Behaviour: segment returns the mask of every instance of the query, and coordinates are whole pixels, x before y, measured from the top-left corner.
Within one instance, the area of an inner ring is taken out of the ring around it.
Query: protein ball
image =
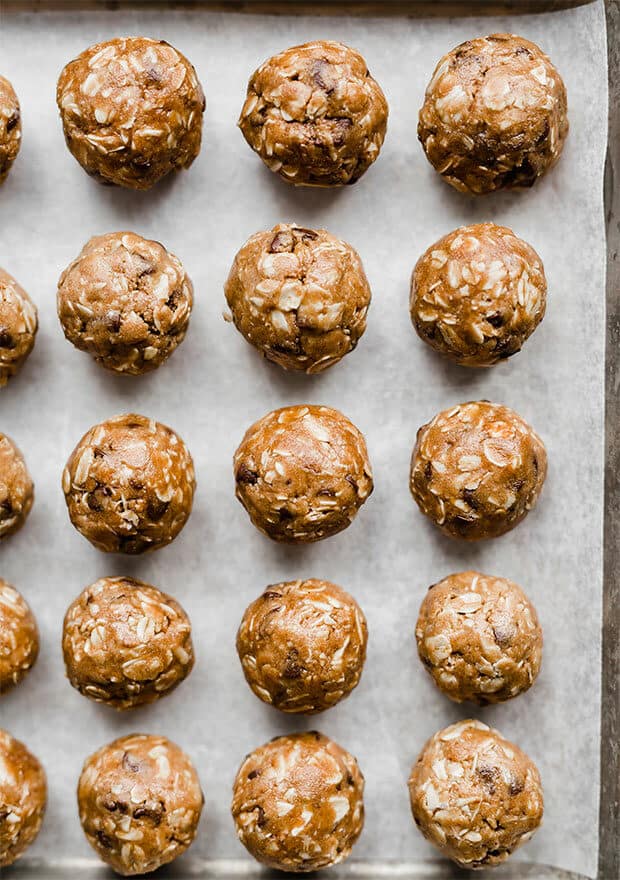
[[[355,758],[327,737],[315,731],[278,737],[258,748],[247,757],[239,769],[233,788],[232,812],[239,839],[255,859],[271,868],[291,872],[312,872],[341,862],[348,857],[362,830],[364,819],[363,793],[364,780]]]
[[[0,766],[3,770],[0,774],[0,867],[6,867],[12,864],[19,858],[38,835],[45,813],[47,794],[46,776],[41,764],[25,745],[5,731],[0,729]]]
[[[516,526],[536,503],[546,477],[547,461],[545,447],[535,431],[515,412],[508,407],[486,401],[464,403],[441,412],[430,422],[419,429],[411,461],[410,490],[421,511],[447,534],[456,537],[475,540],[500,536]]]
[[[531,186],[556,163],[561,154],[568,130],[566,90],[560,75],[549,59],[536,44],[513,34],[495,34],[462,43],[441,59],[426,90],[425,100],[419,115],[418,135],[428,159],[445,180],[460,191],[478,194],[509,188]]]
[[[358,52],[339,42],[317,41],[293,47],[265,61],[251,77],[238,124],[247,142],[269,168],[287,181],[299,185],[331,186],[356,183],[378,156],[386,134],[388,106],[382,90],[370,74],[365,60]]]
[[[0,540],[17,532],[23,525],[31,509],[34,498],[34,485],[26,466],[24,458],[21,452],[14,442],[5,434],[0,431]]]
[[[141,374],[160,367],[184,339],[188,326],[193,303],[193,286],[180,261],[158,242],[147,240],[131,232],[117,232],[91,238],[81,252],[60,277],[57,296],[58,315],[66,338],[77,348],[90,354],[103,366],[118,373]]]
[[[432,245],[417,262],[411,280],[410,312],[413,324],[420,338],[437,351],[462,365],[473,367],[490,366],[518,352],[545,315],[547,286],[542,261],[533,248],[508,229],[490,222],[458,228]]]
[[[442,854],[464,868],[478,868],[495,866],[505,861],[514,850],[529,839],[541,823],[543,811],[543,795],[539,773],[534,763],[523,751],[481,722],[473,720],[465,720],[439,731],[426,743],[411,772],[409,790],[413,817],[423,836],[441,850]]]
[[[21,144],[21,117],[19,101],[10,81],[4,77],[0,75],[0,184],[4,182],[18,154]]]
[[[0,268],[0,387],[4,386],[20,369],[33,349],[38,326],[38,316],[37,309],[27,293],[10,274]]]
[[[20,682],[36,662],[39,652],[39,634],[35,618],[28,604],[19,592],[5,580],[0,577],[0,695],[5,694]]]
[[[506,701],[529,689],[539,673],[542,656],[543,636],[535,608],[519,586],[507,579],[485,575],[473,570],[451,575],[430,587],[421,605],[415,633],[420,658],[442,692],[457,702],[470,701],[481,705]]]
[[[355,348],[366,328],[366,317],[371,298],[371,292],[359,255],[351,246],[324,230],[313,230],[281,223],[271,230],[257,233],[251,237],[236,255],[224,290],[234,324],[244,337],[268,359],[287,369],[316,373],[330,367]]]
[[[105,577],[86,588],[68,608],[64,620],[62,645],[67,677],[74,688],[87,697],[120,709],[127,709],[153,702],[176,688],[192,671],[194,660],[190,621],[185,611],[172,597],[137,579],[126,577]]]
[[[190,167],[200,150],[205,99],[194,68],[185,56],[166,42],[142,37],[115,38],[92,46],[64,67],[57,84],[57,102],[68,148],[86,172],[101,182],[141,190],[148,189],[172,171]]]
[[[237,497],[246,509],[254,525],[267,536],[277,541],[292,543],[312,542],[334,535],[348,527],[374,488],[365,440],[360,431],[339,411],[327,407],[306,405],[286,407],[269,413],[249,428],[234,456],[234,470]]]
[[[350,694],[359,682],[365,661],[367,641],[367,626],[365,616],[354,598],[335,584],[322,580],[308,579],[270,585],[245,611],[237,636],[237,649],[245,677],[253,692],[263,701],[284,712],[311,714],[328,709]]]
[[[96,547],[102,551],[136,554],[166,546],[179,534],[191,512],[195,487],[194,467],[190,453],[182,439],[169,427],[140,415],[130,414],[115,417],[93,427],[84,435],[70,456],[63,472],[62,486],[70,518],[76,529]]]
[[[175,859],[188,849],[195,837],[204,801],[197,773],[188,756],[174,743],[162,736],[134,734],[116,740],[101,748],[86,760],[79,779],[77,792],[80,821],[88,841],[102,860],[124,877],[151,872]]]

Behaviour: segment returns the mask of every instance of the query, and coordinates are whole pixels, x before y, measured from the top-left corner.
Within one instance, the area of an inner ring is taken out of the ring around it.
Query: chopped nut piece
[[[39,833],[45,812],[47,796],[46,776],[42,766],[35,756],[21,742],[14,738],[6,731],[0,729],[0,766],[2,770],[0,774],[0,867],[6,867],[14,863],[34,840]]]
[[[22,453],[12,440],[5,434],[0,431],[0,540],[17,532],[24,524],[34,501],[34,485],[26,466]]]

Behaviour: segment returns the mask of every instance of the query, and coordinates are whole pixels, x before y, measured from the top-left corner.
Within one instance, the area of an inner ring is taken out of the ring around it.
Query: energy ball
[[[535,608],[519,586],[507,579],[484,575],[473,570],[451,575],[430,587],[421,605],[415,632],[419,656],[441,691],[456,702],[470,701],[481,705],[503,702],[529,689],[539,673],[542,656],[543,636]]]
[[[234,470],[237,497],[246,509],[254,525],[264,534],[277,541],[291,543],[313,542],[334,535],[348,527],[373,489],[373,479],[364,436],[342,413],[329,407],[308,405],[281,408],[266,415],[248,429],[234,456]]]
[[[60,277],[57,296],[58,315],[66,338],[77,348],[90,354],[101,365],[115,372],[135,375],[149,372],[163,364],[185,337],[193,304],[193,286],[177,257],[166,250],[159,242],[147,240],[131,232],[117,232],[90,238],[81,252]]]
[[[21,452],[14,442],[5,434],[0,431],[0,540],[17,532],[23,525],[31,509],[34,499],[34,485],[26,466],[24,458]]]
[[[20,369],[33,349],[38,326],[38,315],[36,307],[25,290],[18,284],[14,278],[2,269],[0,269],[0,387],[4,386]]]
[[[164,41],[140,37],[114,39],[91,46],[64,67],[57,84],[57,102],[68,148],[86,172],[101,182],[141,190],[149,189],[170,172],[189,167],[200,151],[205,98],[194,68],[184,55]]]
[[[80,821],[87,840],[102,860],[124,877],[151,872],[175,859],[188,849],[195,837],[204,801],[198,775],[188,756],[174,743],[162,736],[134,734],[116,740],[101,748],[86,760],[79,779],[77,795]]]
[[[21,144],[21,115],[19,102],[16,94],[9,80],[0,75],[0,184],[4,182],[18,154]]]
[[[68,608],[64,620],[62,644],[66,673],[72,686],[85,696],[122,710],[153,702],[176,688],[192,671],[194,660],[190,621],[185,611],[172,597],[137,579],[126,577],[105,577],[86,588]]]
[[[332,41],[316,41],[293,47],[267,60],[254,72],[248,84],[247,95],[238,124],[247,142],[269,168],[285,180],[298,185],[331,186],[356,183],[378,156],[386,134],[388,106],[383,92],[371,75],[361,54],[341,43]]]
[[[556,163],[560,156],[568,130],[566,90],[560,74],[538,46],[522,37],[510,34],[495,34],[462,43],[441,59],[426,90],[425,100],[419,115],[418,137],[430,162],[448,183],[460,191],[479,194],[510,188],[531,186]]]
[[[4,579],[0,578],[0,695],[5,694],[20,682],[36,662],[39,652],[39,634],[35,618],[28,604],[18,591]]]
[[[505,406],[484,401],[464,403],[439,413],[433,420],[419,429],[411,461],[410,490],[421,511],[448,535],[470,540],[497,537],[516,527],[536,503],[546,477],[547,461],[545,447],[536,433],[516,412]]]
[[[348,857],[362,830],[364,819],[363,793],[364,780],[355,758],[328,737],[316,732],[306,732],[276,738],[252,752],[241,765],[234,783],[232,809],[238,837],[254,858],[271,868],[296,873],[315,871],[341,862]]]
[[[166,546],[179,534],[191,512],[195,487],[195,476],[192,458],[183,440],[169,427],[140,415],[128,414],[115,417],[93,427],[84,435],[70,456],[62,474],[62,486],[70,518],[76,529],[96,547],[102,551],[136,554]]]
[[[547,286],[542,262],[534,249],[507,228],[489,222],[456,229],[429,247],[416,264],[411,281],[410,311],[413,324],[420,338],[437,351],[461,365],[473,367],[490,366],[518,352],[545,315]]]
[[[543,811],[543,795],[539,773],[533,761],[519,748],[479,721],[465,720],[439,731],[427,742],[413,767],[409,781],[409,791],[413,817],[422,834],[446,856],[461,867],[473,869],[498,865],[507,859],[515,849],[528,840],[541,823]]]
[[[0,729],[0,823],[0,867],[7,867],[15,862],[35,839],[39,832],[43,821],[47,798],[46,776],[41,764],[25,745],[5,731]]]
[[[371,298],[371,292],[359,255],[350,245],[322,229],[317,231],[288,224],[279,224],[271,230],[257,233],[251,237],[236,255],[225,288],[226,299],[235,325],[242,335],[268,359],[287,369],[316,373],[330,367],[355,348],[366,328],[366,317]]]
[[[237,649],[245,677],[253,692],[263,701],[284,712],[311,714],[328,709],[350,694],[359,682],[365,661],[367,641],[367,626],[365,616],[354,598],[335,584],[323,580],[309,579],[270,585],[245,611],[237,636]]]

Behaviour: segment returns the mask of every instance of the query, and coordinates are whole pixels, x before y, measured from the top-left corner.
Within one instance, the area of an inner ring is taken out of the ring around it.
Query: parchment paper
[[[77,819],[74,790],[83,759],[96,747],[129,731],[161,732],[181,743],[196,762],[206,791],[205,820],[192,852],[196,856],[245,858],[229,817],[230,785],[243,754],[281,731],[317,726],[357,755],[367,780],[365,831],[354,852],[357,859],[422,859],[436,855],[411,823],[406,786],[408,770],[427,737],[440,727],[472,713],[497,726],[538,761],[545,786],[545,826],[516,857],[596,873],[599,757],[604,300],[604,242],[602,180],[606,126],[606,53],[602,2],[570,11],[530,17],[442,20],[263,17],[176,11],[4,15],[0,30],[0,65],[21,98],[24,123],[23,150],[0,196],[0,264],[16,276],[38,303],[41,325],[35,351],[21,376],[0,393],[0,427],[20,444],[36,482],[36,504],[25,529],[0,547],[0,572],[30,600],[43,634],[41,659],[24,684],[1,701],[1,723],[27,742],[48,768],[50,791],[49,813],[31,856],[90,856]],[[542,45],[563,74],[568,89],[571,131],[560,165],[529,192],[470,199],[454,192],[431,170],[416,139],[417,111],[435,63],[444,52],[468,37],[504,30],[518,32]],[[101,187],[86,176],[65,148],[55,105],[55,79],[64,64],[91,43],[127,33],[164,37],[192,59],[208,96],[203,150],[192,169],[146,194]],[[392,108],[387,139],[379,160],[358,185],[333,192],[290,188],[265,169],[235,128],[248,77],[261,60],[290,45],[316,38],[341,39],[363,51]],[[355,353],[321,377],[290,376],[266,364],[221,317],[224,280],[234,253],[250,234],[284,220],[327,227],[361,252],[374,293],[367,332]],[[450,366],[420,343],[411,326],[407,309],[410,268],[434,239],[460,224],[487,220],[506,223],[537,248],[545,263],[549,284],[548,316],[519,356],[487,372]],[[303,401],[339,407],[366,433],[377,490],[346,533],[309,547],[280,548],[254,530],[233,493],[231,457],[247,425],[274,407]],[[408,493],[408,461],[417,428],[444,407],[476,397],[510,404],[536,427],[547,444],[551,470],[539,506],[521,526],[501,539],[469,546],[444,538],[419,514]],[[188,338],[166,366],[150,376],[134,379],[111,376],[65,342],[55,312],[57,277],[90,235],[127,228],[162,241],[181,258],[195,283],[196,303]],[[195,458],[199,485],[194,512],[182,534],[170,547],[139,559],[104,556],[70,527],[60,487],[61,469],[82,432],[105,417],[133,410],[169,423],[185,438]],[[311,721],[282,716],[256,699],[244,682],[233,644],[243,608],[270,582],[304,576],[330,578],[353,592],[368,615],[370,649],[362,684],[349,700]],[[64,681],[59,639],[65,608],[81,589],[102,575],[136,575],[176,595],[192,617],[198,665],[185,685],[153,707],[122,715],[84,699]],[[488,710],[454,706],[436,690],[416,657],[413,630],[420,601],[428,585],[465,566],[510,577],[526,588],[540,612],[545,635],[544,671],[532,691],[507,704]]]

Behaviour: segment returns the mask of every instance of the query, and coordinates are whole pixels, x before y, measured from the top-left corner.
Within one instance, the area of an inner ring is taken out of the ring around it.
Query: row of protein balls
[[[236,494],[256,528],[274,540],[296,545],[331,537],[349,526],[375,486],[365,440],[361,432],[339,411],[325,406],[297,405],[272,411],[248,428],[233,458]],[[503,405],[482,401],[461,404],[443,411],[419,430],[411,461],[410,490],[421,511],[448,535],[471,540],[501,536],[521,522],[536,502],[546,477],[546,449],[537,434],[517,413]],[[73,450],[62,473],[62,486],[70,519],[79,532],[101,551],[137,554],[166,546],[178,535],[191,514],[196,484],[193,461],[185,442],[171,428],[140,415],[130,414],[114,417],[89,429]],[[23,525],[34,501],[34,486],[20,450],[6,434],[0,433],[0,539],[8,537]]]
[[[465,192],[480,193],[532,184],[559,159],[568,130],[566,92],[560,73],[536,44],[512,34],[495,34],[458,45],[440,60],[427,87],[419,117],[418,137],[430,162],[448,183]],[[192,63],[165,41],[137,37],[119,38],[91,46],[63,68],[57,84],[57,102],[68,148],[85,170],[100,182],[146,190],[173,170],[189,167],[200,151],[205,97]],[[386,134],[388,114],[387,100],[360,53],[338,42],[318,41],[290,48],[264,62],[251,76],[238,123],[245,139],[270,169],[292,184],[331,186],[355,183],[378,157]],[[0,78],[0,180],[5,177],[18,152],[21,134],[20,107],[9,81]]]
[[[235,779],[232,810],[239,839],[260,862],[285,871],[312,871],[335,864],[348,856],[363,827],[363,778],[355,758],[325,736],[314,732],[278,737],[246,757]],[[474,867],[498,864],[531,835],[542,819],[543,800],[540,778],[535,765],[521,750],[481,723],[469,720],[439,731],[426,745],[413,768],[409,782],[412,813],[423,834],[459,865]],[[306,714],[324,710],[348,695],[359,681],[366,653],[367,629],[363,613],[351,595],[328,581],[310,580],[270,585],[245,611],[237,637],[237,647],[247,681],[258,697],[283,711]],[[181,854],[194,839],[203,803],[199,780],[190,759],[174,744],[159,736],[131,735],[103,747],[86,761],[78,785],[79,814],[86,837],[102,859],[123,875],[150,872]],[[71,683],[90,698],[123,710],[163,697],[185,678],[194,664],[190,623],[179,603],[156,588],[130,578],[103,578],[83,591],[66,612],[63,634],[64,659]],[[419,654],[441,689],[456,701],[501,702],[527,689],[538,673],[543,639],[534,608],[518,586],[507,580],[464,571],[431,587],[422,604],[416,628]],[[39,762],[9,734],[0,732],[0,866],[14,862],[38,833],[45,805],[45,777]],[[37,657],[37,628],[28,606],[11,585],[0,583],[0,612],[2,616],[1,693],[18,682]]]
[[[270,230],[255,233],[236,254],[224,289],[228,310],[224,315],[264,357],[286,369],[316,373],[336,364],[357,345],[365,330],[372,294],[359,256],[353,247],[323,229],[316,230],[281,223]],[[542,262],[535,250],[506,227],[487,222],[458,228],[431,245],[418,261],[411,278],[410,315],[419,336],[435,350],[464,366],[488,367],[518,352],[545,315],[547,286]],[[160,244],[127,231],[92,237],[60,277],[57,295],[58,315],[66,338],[109,370],[126,375],[144,374],[162,365],[186,336],[193,305],[193,286],[180,261]],[[7,273],[0,269],[0,386],[16,374],[34,347],[38,321],[36,307],[24,289]]]

